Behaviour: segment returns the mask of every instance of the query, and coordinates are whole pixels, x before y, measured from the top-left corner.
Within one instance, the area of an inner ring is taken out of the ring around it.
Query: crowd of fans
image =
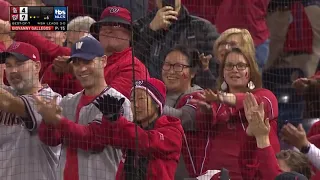
[[[304,119],[320,119],[320,72],[318,67],[320,54],[320,0],[280,0],[143,0],[93,1],[79,0],[68,1],[14,0],[0,0],[0,145],[0,179],[25,180],[115,180],[150,180],[219,179],[223,180],[320,179],[320,121],[316,122],[307,131],[303,126],[304,122],[295,123],[289,119],[280,126],[279,96],[262,80],[274,69],[292,68],[301,70],[303,76],[290,75],[290,85],[295,91],[294,95],[303,97],[305,102]],[[8,15],[10,6],[68,6],[70,19],[66,32],[46,31],[12,31]],[[291,147],[287,148],[282,147],[282,142]]]

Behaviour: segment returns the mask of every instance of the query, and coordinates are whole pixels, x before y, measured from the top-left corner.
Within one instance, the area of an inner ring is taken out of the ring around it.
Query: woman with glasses
[[[182,46],[177,46],[170,50],[165,57],[164,63],[162,67],[162,79],[166,86],[167,90],[166,105],[164,109],[164,114],[167,115],[177,117],[181,120],[182,125],[185,131],[186,135],[184,139],[182,154],[178,166],[176,173],[175,180],[178,180],[199,175],[200,171],[197,166],[201,164],[195,165],[196,161],[194,151],[198,148],[203,149],[205,145],[205,140],[204,132],[196,133],[195,125],[194,125],[197,109],[196,105],[190,103],[190,99],[194,98],[202,89],[202,88],[194,84],[193,81],[197,71],[200,67],[199,54],[197,50]]]
[[[270,119],[271,131],[269,135],[272,147],[275,153],[279,152],[280,148],[277,136],[278,103],[276,98],[272,92],[266,89],[262,88],[262,81],[256,61],[254,51],[250,51],[240,48],[233,48],[227,51],[220,65],[218,82],[219,92],[214,92],[211,90],[206,90],[198,96],[202,98],[195,100],[202,112],[206,112],[206,118],[196,118],[197,124],[202,120],[203,126],[203,130],[208,130],[208,142],[205,151],[206,156],[203,159],[203,170],[214,170],[224,168],[229,170],[231,179],[237,180],[248,179],[255,179],[256,174],[248,167],[257,166],[256,147],[249,148],[248,156],[240,157],[240,148],[248,139],[253,140],[255,139],[246,135],[250,129],[245,129],[248,125],[247,119],[244,115],[244,110],[243,101],[246,93],[251,92],[259,103],[264,103],[264,109],[266,116]]]
[[[216,86],[216,82],[212,77],[208,77],[208,74],[213,74],[218,75],[219,73],[219,65],[224,58],[225,55],[231,48],[236,47],[240,47],[240,48],[245,50],[246,51],[255,53],[255,48],[254,43],[249,31],[245,29],[231,28],[223,32],[215,42],[213,48],[214,59],[216,60],[217,65],[216,72],[211,72],[209,68],[209,62],[208,62],[201,60],[202,64],[201,68],[203,68],[197,74],[196,81],[201,87],[205,88],[209,87],[211,89],[218,89],[219,87],[215,88]]]

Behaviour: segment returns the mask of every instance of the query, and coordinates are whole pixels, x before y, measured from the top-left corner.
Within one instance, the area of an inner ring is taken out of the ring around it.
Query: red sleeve
[[[58,56],[69,56],[71,53],[71,49],[67,47],[63,47],[56,44],[47,39],[36,32],[26,31],[17,31],[15,35],[15,40],[18,41],[19,41],[32,44],[34,46],[38,49],[40,53],[43,53],[51,57],[50,59],[54,59],[55,58]]]
[[[270,120],[278,117],[278,103],[277,99],[274,94],[270,91],[266,89],[261,89],[263,88],[259,89],[258,89],[253,92],[252,92],[256,99],[258,103],[259,104],[263,102],[264,104],[264,109],[266,116],[266,118],[269,118]],[[243,102],[245,98],[245,93],[237,93],[235,94],[236,98],[236,104],[235,108],[231,108],[233,109],[232,113],[234,114],[238,114],[238,112],[243,110]]]
[[[259,148],[257,152],[257,157],[259,161],[259,168],[262,179],[263,180],[269,180],[274,179],[282,172],[278,164],[275,153],[272,147],[270,146],[262,149]]]
[[[311,127],[307,135],[308,139],[309,138],[312,136],[320,134],[320,121],[319,121],[315,123],[311,126]]]
[[[125,96],[125,97],[130,98],[130,93],[132,86],[133,74],[132,69],[132,65],[131,63],[127,63],[129,64],[125,66],[120,68],[120,72],[118,72],[118,74],[111,82],[107,82],[108,84],[109,85],[117,90]],[[146,68],[142,63],[137,63],[136,61],[135,66],[135,79],[138,80],[144,80],[148,78],[149,76],[149,74]]]
[[[320,71],[317,71],[314,76],[310,77],[313,79],[320,79]]]
[[[9,21],[10,20],[9,15],[10,17],[9,13],[10,15],[10,8],[11,4],[6,1],[2,0],[0,0],[0,5],[1,9],[0,14],[0,19],[5,21]]]
[[[158,153],[163,155],[168,152],[180,152],[182,145],[182,134],[178,128],[172,126],[168,126],[151,130],[145,130],[141,128],[135,124],[126,120],[124,117],[120,117],[117,121],[113,123],[107,120],[103,120],[103,123],[105,123],[113,129],[113,133],[112,138],[110,144],[114,146],[119,148],[136,150],[137,147],[145,153],[151,153],[153,154]],[[138,145],[135,144],[138,139]]]
[[[185,106],[187,106],[192,107],[195,111],[196,113],[195,118],[193,118],[196,129],[201,130],[208,130],[211,126],[212,124],[211,120],[215,121],[216,119],[216,114],[217,104],[213,103],[212,106],[212,111],[210,112],[203,112],[198,106],[196,102],[193,102],[190,100],[195,99],[200,99],[199,95],[198,94],[202,91],[197,91],[199,92],[194,92],[191,94],[186,95],[180,98],[178,103],[176,107],[179,109]],[[214,124],[216,123],[214,122],[212,123]]]
[[[108,131],[105,131],[104,126],[103,128],[100,121],[94,121],[91,123],[87,125],[76,124],[76,123],[72,121],[65,118],[62,118],[58,127],[57,127],[59,130],[63,139],[63,143],[72,148],[79,148],[84,150],[87,151],[91,150],[99,152],[105,148],[104,139],[108,137]]]
[[[252,180],[262,178],[266,180],[269,179],[261,175],[263,174],[265,169],[263,169],[262,171],[261,162],[262,161],[264,161],[264,157],[262,160],[260,158],[259,150],[257,147],[255,138],[253,137],[246,136],[241,147],[239,159],[239,167],[241,167],[241,171],[242,177],[246,177],[246,180]],[[273,154],[278,153],[280,150],[280,146],[279,141],[277,135],[277,124],[276,120],[271,120],[273,121],[270,121],[271,130],[269,136]],[[262,165],[263,167],[265,164]],[[268,169],[265,170],[268,171]],[[267,163],[269,162],[264,162]]]
[[[197,109],[196,116],[196,127],[200,129],[208,129],[212,127],[212,125],[218,124],[217,123],[217,110],[219,109],[220,105],[221,104],[213,103],[212,102],[211,107],[212,108],[211,112],[202,112],[200,108]]]
[[[4,43],[0,41],[0,52],[2,52],[6,50],[5,44]]]
[[[42,121],[39,127],[38,132],[39,137],[41,141],[47,145],[52,146],[56,146],[62,143],[61,133],[58,130],[51,126],[46,125],[43,121]]]

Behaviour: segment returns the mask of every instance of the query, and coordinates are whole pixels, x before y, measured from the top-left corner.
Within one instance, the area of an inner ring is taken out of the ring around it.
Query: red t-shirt
[[[79,180],[78,163],[77,153],[77,149],[69,148],[68,146],[67,150],[66,159],[66,163],[64,171],[64,179],[71,180]],[[87,96],[83,94],[84,95],[82,95],[76,110],[76,123],[78,123],[79,117],[79,113],[82,107],[86,106],[87,105],[93,101],[96,97],[97,96]]]

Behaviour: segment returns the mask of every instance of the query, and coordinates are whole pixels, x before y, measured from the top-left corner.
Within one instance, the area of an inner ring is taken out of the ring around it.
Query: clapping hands
[[[59,124],[61,118],[62,108],[58,105],[57,104],[57,100],[58,96],[53,97],[51,100],[48,100],[38,95],[33,95],[34,101],[35,99],[36,106],[38,113],[42,116],[43,120],[46,124],[52,125],[56,125]]]
[[[244,107],[245,115],[249,125],[248,126],[246,130],[247,135],[251,136],[255,136],[256,138],[261,137],[265,137],[269,135],[270,129],[269,118],[265,119],[264,105],[263,103],[259,104],[257,102],[253,94],[249,93],[247,93],[244,102]]]
[[[302,125],[303,124],[300,124],[296,127],[289,123],[286,123],[281,130],[281,139],[285,142],[299,149],[300,149],[305,146],[308,146],[309,144],[306,133]]]

